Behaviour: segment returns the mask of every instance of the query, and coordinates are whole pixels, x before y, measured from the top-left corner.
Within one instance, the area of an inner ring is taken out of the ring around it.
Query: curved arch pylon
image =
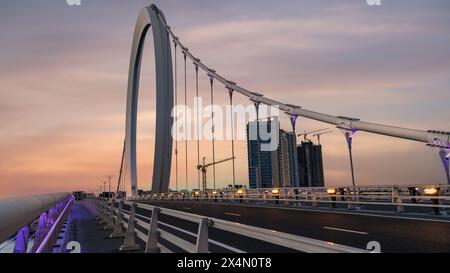
[[[151,192],[155,193],[168,192],[171,168],[172,148],[172,138],[171,131],[173,120],[171,113],[173,106],[173,80],[171,48],[170,38],[163,23],[159,18],[164,18],[163,14],[154,4],[141,10],[136,23],[132,47],[130,62],[127,95],[126,113],[125,154],[126,160],[125,167],[130,171],[131,196],[138,196],[137,181],[136,135],[137,127],[137,117],[140,73],[144,42],[149,29],[152,28],[155,53],[156,91],[156,113],[155,146],[153,172]]]

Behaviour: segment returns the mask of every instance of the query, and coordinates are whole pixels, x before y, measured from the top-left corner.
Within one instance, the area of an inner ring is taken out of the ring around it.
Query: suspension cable
[[[233,183],[233,190],[234,190],[236,185],[235,168],[235,156],[234,137],[234,133],[233,106],[233,94],[234,90],[231,88],[227,89],[229,90],[230,108],[230,112],[231,130],[231,136],[232,156],[232,163]]]
[[[199,94],[199,88],[198,69],[198,65],[196,64],[195,63],[196,81],[196,101],[197,99],[196,108],[196,117],[197,129],[196,127],[197,135],[197,166],[200,166],[200,139],[199,128],[200,124],[199,119],[199,100],[198,102]],[[198,189],[200,189],[200,169],[197,168],[198,178]]]
[[[214,79],[211,75],[210,77],[210,84],[211,90],[210,88],[211,96],[211,107],[212,127],[212,142],[213,162],[213,186],[214,188],[212,189],[216,189],[216,181],[215,162],[215,134],[214,109],[214,92],[213,88],[214,84]]]
[[[185,129],[184,127],[185,133],[185,172],[186,178],[185,176],[186,182],[185,180],[186,186],[186,191],[188,191],[188,140],[187,136],[188,138],[187,132],[188,134],[187,125],[188,127],[187,106],[187,69],[186,62],[187,58],[185,50],[184,53],[184,81],[185,109]]]
[[[256,185],[257,189],[260,189],[262,185],[261,170],[261,164],[260,145],[259,126],[259,110],[260,102],[256,101],[254,105],[255,105],[256,111],[256,123],[257,123],[256,127],[257,133],[257,152],[258,158],[257,156],[258,161],[258,165],[257,167],[258,171],[257,172],[257,178]]]
[[[121,184],[122,175],[124,163],[124,159],[126,143],[126,140],[124,140],[123,149],[122,155],[120,168],[118,180],[117,184],[116,195],[117,195],[120,190]]]
[[[175,107],[178,107],[178,89],[177,78],[178,80],[177,71],[177,43],[174,39],[174,51],[175,51],[174,55],[174,59],[175,69],[174,67],[175,73],[175,97],[174,95],[175,103]],[[175,178],[176,190],[178,193],[178,137],[177,135],[178,127],[176,127],[175,134],[175,155],[176,159],[175,166],[176,171]]]

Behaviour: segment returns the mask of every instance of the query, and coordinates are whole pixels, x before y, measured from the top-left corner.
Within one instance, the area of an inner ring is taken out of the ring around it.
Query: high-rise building
[[[322,149],[321,145],[315,145],[310,141],[303,141],[297,148],[298,163],[299,185],[301,187],[324,187],[324,175],[322,153]]]
[[[249,128],[256,128],[257,122],[255,121],[247,123],[247,141],[248,157],[249,179],[249,188],[257,188],[258,186],[262,188],[281,187],[291,187],[298,186],[298,171],[297,162],[296,141],[294,133],[289,132],[279,129],[279,123],[277,127],[278,134],[272,135],[278,138],[278,145],[276,149],[272,151],[260,151],[261,144],[267,144],[272,141],[272,139],[264,140],[250,139]],[[272,120],[260,121],[258,125],[269,133],[270,133]],[[258,185],[258,181],[260,181],[260,185]]]

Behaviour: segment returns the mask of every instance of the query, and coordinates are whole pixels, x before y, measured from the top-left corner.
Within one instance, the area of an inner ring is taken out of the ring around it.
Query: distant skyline
[[[435,129],[450,131],[450,34],[450,2],[446,0],[384,0],[382,6],[370,6],[364,1],[294,0],[290,1],[238,0],[166,0],[153,2],[164,12],[169,24],[186,46],[212,68],[250,90],[262,93],[269,97],[329,114],[351,116],[367,121],[426,130]],[[151,4],[146,0],[82,0],[82,6],[68,6],[64,0],[49,0],[33,1],[17,0],[0,2],[0,175],[0,197],[99,188],[106,173],[118,173],[124,135],[126,91],[131,43],[136,19],[140,9]],[[356,184],[408,184],[445,183],[445,175],[436,150],[421,143],[358,132],[353,141]],[[152,175],[154,114],[154,60],[151,40],[149,36],[143,61],[138,131],[138,187],[148,191]],[[322,139],[326,185],[351,185],[351,179],[345,138],[336,128],[334,133],[325,135]],[[237,183],[248,185],[246,141],[237,141],[236,145],[237,157]],[[230,183],[231,162],[217,167],[217,184],[223,188]],[[299,117],[297,131],[334,127]],[[197,188],[196,153],[189,156],[189,179],[191,188]],[[179,143],[179,188],[184,188],[184,142]],[[217,158],[230,156],[230,142],[217,141]],[[188,94],[195,94],[194,66],[188,65]],[[205,100],[210,99],[207,75],[201,74],[200,91]],[[229,101],[225,88],[217,88],[216,102],[224,104]],[[183,101],[182,60],[179,54],[179,99]],[[211,159],[210,142],[202,141],[201,154]],[[281,119],[281,127],[290,131],[289,120]],[[196,151],[196,141],[189,141],[189,151]],[[248,104],[244,98],[236,97],[236,103]],[[173,171],[171,187],[175,188]]]

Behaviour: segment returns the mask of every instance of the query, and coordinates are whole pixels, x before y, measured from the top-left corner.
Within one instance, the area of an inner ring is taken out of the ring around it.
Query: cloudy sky
[[[446,0],[384,0],[381,7],[369,7],[364,0],[289,0],[277,1],[253,0],[161,0],[155,2],[164,12],[171,27],[190,50],[221,74],[247,88],[278,100],[295,103],[309,109],[331,114],[357,117],[363,120],[413,128],[450,130],[450,2]],[[0,0],[0,197],[61,191],[98,189],[106,173],[118,173],[124,135],[125,103],[130,49],[135,22],[140,9],[151,3],[147,0],[83,0],[80,7],[67,6],[65,0]],[[354,141],[354,153],[357,184],[415,184],[444,182],[444,173],[436,151],[420,143],[357,132]],[[151,41],[148,37],[143,62],[138,131],[139,187],[148,190],[152,174],[154,127],[154,61]],[[326,185],[351,184],[346,144],[341,132],[336,131],[323,137]],[[238,141],[238,183],[247,184],[246,141]],[[217,168],[219,187],[230,183],[231,164],[224,164]],[[297,130],[313,130],[331,126],[301,118]],[[196,187],[196,152],[189,157],[189,187]],[[229,157],[230,142],[218,142],[218,158]],[[201,74],[200,93],[208,100],[207,77]],[[193,67],[188,66],[188,92],[194,92]],[[204,140],[200,154],[211,157],[210,143]],[[224,89],[217,88],[217,102],[224,102],[228,99]],[[180,157],[180,188],[184,181],[184,157]],[[189,142],[189,151],[195,151],[196,142]],[[248,104],[244,98],[236,98],[237,103]],[[282,120],[282,126],[289,129],[287,120]],[[184,146],[180,143],[180,154],[184,154]]]

